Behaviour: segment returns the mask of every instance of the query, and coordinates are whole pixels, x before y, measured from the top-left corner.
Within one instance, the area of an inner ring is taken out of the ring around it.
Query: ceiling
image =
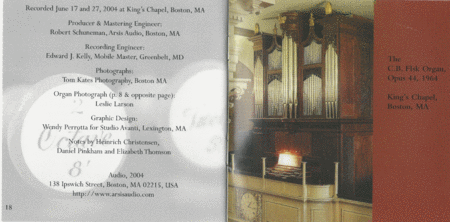
[[[268,23],[274,23],[279,14],[283,12],[294,10],[305,11],[315,8],[323,7],[327,1],[319,0],[275,0],[275,4],[260,11],[259,15],[256,15],[255,13],[245,16],[244,21],[238,24],[237,26],[243,28],[249,29],[253,29],[256,22],[263,26],[271,27],[270,30],[273,28],[273,24]],[[373,20],[374,16],[374,0],[329,0],[332,6],[333,10],[339,12],[347,14],[353,14],[357,15]],[[239,0],[242,1],[247,2],[250,0]],[[272,20],[271,22],[268,20]],[[264,29],[262,26],[262,30]]]
[[[264,17],[264,18],[277,16],[280,13],[291,10],[297,10],[302,11],[307,10],[318,7],[324,7],[326,1],[320,0],[277,0],[274,5],[265,9],[261,11],[260,16]],[[366,18],[373,19],[374,15],[374,0],[329,0],[332,6],[333,10],[343,13],[347,14],[349,13],[361,16]]]

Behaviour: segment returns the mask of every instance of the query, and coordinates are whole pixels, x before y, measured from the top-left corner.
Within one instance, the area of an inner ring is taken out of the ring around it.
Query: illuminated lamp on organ
[[[266,174],[268,178],[276,179],[291,180],[298,180],[303,178],[303,174],[301,165],[303,157],[296,152],[282,151],[279,155],[277,164],[273,167],[266,168]]]
[[[296,167],[300,167],[302,158],[302,156],[299,156],[288,151],[279,154],[278,163],[278,165],[282,165]]]

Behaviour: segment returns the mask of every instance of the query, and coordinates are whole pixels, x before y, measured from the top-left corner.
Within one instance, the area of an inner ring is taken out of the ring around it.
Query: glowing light
[[[280,154],[279,157],[278,164],[281,165],[291,166],[295,167],[299,167],[301,162],[301,157],[299,156],[294,155],[290,153],[282,153],[284,154]]]

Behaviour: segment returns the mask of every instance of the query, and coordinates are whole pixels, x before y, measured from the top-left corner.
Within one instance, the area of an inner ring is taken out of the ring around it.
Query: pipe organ
[[[274,34],[258,33],[248,39],[254,43],[254,113],[251,143],[245,147],[236,147],[237,169],[241,160],[241,169],[247,167],[247,171],[252,171],[252,164],[259,168],[261,157],[267,157],[267,167],[273,166],[280,155],[286,152],[301,156],[306,160],[316,160],[315,173],[311,172],[310,182],[317,184],[329,184],[335,181],[333,172],[334,162],[339,162],[339,198],[371,202],[372,196],[372,133],[373,21],[354,15],[347,15],[336,12],[326,13],[324,9],[312,9],[308,11],[290,11],[279,14],[278,21],[282,31],[279,35],[275,26]],[[242,163],[246,159],[252,159],[245,164]]]
[[[372,50],[372,22],[355,16],[350,17],[338,14],[326,15],[317,14],[314,19],[314,13],[288,12],[281,15],[279,20],[283,29],[283,35],[260,33],[249,39],[254,42],[255,70],[254,86],[255,104],[254,108],[255,118],[278,118],[299,119],[310,118],[335,119],[350,118],[354,119],[365,118],[371,118]],[[340,96],[340,91],[345,93]]]

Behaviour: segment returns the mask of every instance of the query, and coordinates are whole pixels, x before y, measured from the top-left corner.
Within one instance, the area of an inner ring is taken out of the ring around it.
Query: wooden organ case
[[[310,179],[312,183],[323,184],[334,184],[334,162],[339,162],[339,184],[338,197],[367,202],[372,202],[372,105],[373,53],[373,21],[353,15],[346,15],[335,12],[326,14],[324,10],[316,9],[304,12],[292,11],[282,13],[279,17],[282,35],[273,34],[257,33],[248,40],[254,42],[254,113],[251,145],[241,148],[246,150],[243,155],[251,156],[258,169],[260,157],[273,157],[269,165],[276,161],[279,154],[286,152],[302,156],[305,163],[314,160],[320,163],[320,176]]]

